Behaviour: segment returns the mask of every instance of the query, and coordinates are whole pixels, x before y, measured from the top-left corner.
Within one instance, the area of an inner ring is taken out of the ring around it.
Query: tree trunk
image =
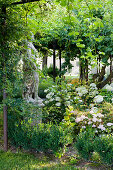
[[[48,55],[46,54],[43,58],[42,65],[42,69],[44,69],[44,67],[47,67],[47,61]]]
[[[79,58],[80,62],[80,78],[79,78],[82,84],[83,78],[83,69],[82,62]]]
[[[59,77],[61,78],[61,48],[59,51],[59,59],[60,71]]]
[[[88,60],[86,58],[86,73],[85,74],[86,84],[88,84]]]

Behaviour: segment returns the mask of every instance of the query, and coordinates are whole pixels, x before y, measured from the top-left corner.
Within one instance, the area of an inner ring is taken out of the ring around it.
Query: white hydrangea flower
[[[85,129],[87,127],[83,126],[81,128]]]
[[[90,110],[90,114],[93,114],[95,112],[92,110]]]
[[[50,99],[54,94],[55,93],[51,92],[47,94],[46,97],[46,98]]]
[[[99,117],[103,117],[105,116],[100,113],[97,113],[97,116]]]
[[[51,98],[50,94],[48,93],[46,96],[47,99]]]
[[[59,107],[61,106],[61,103],[59,102],[58,101],[55,105]]]
[[[88,125],[92,124],[92,121],[90,121],[89,120]]]
[[[100,119],[98,119],[98,122],[102,122],[102,120]]]
[[[77,90],[78,94],[80,97],[88,93],[88,90],[85,88],[87,87],[81,86],[77,88],[76,87],[76,92]]]
[[[113,83],[111,83],[110,86],[113,87]]]
[[[96,107],[92,107],[92,109],[90,109],[94,112],[92,113],[97,113],[98,112],[98,108]]]
[[[60,101],[62,99],[60,97],[56,97],[55,99],[56,101]]]
[[[101,124],[97,127],[103,131],[104,129],[105,131],[105,127]]]
[[[111,100],[113,104],[113,97]]]
[[[79,118],[78,116],[75,120],[76,123],[80,122],[81,120],[80,116]]]
[[[92,121],[94,122],[98,122],[98,119],[95,117],[93,117]]]
[[[105,89],[108,91],[113,91],[113,87],[111,85],[107,84],[102,88]]]
[[[48,104],[48,101],[45,101],[45,104]]]
[[[93,124],[92,127],[96,127],[97,126]]]
[[[103,100],[103,96],[99,95],[98,95],[94,97],[94,102],[97,103],[101,103]]]
[[[96,90],[92,90],[94,91],[89,92],[89,95],[93,97],[97,95],[99,92]]]
[[[95,83],[91,83],[90,86],[90,87],[94,87],[95,89],[96,85]]]
[[[47,93],[49,89],[45,89],[44,92]]]
[[[70,101],[66,101],[65,104],[66,106],[70,106]]]
[[[52,97],[49,101],[51,102],[55,100],[53,99]]]
[[[107,123],[107,126],[113,126],[113,123]]]

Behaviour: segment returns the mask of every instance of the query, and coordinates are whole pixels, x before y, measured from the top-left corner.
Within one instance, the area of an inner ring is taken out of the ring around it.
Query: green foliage
[[[46,98],[46,92],[44,92],[44,90],[50,87],[54,84],[53,80],[50,78],[43,78],[45,79],[41,79],[39,83],[38,92],[39,97],[44,98]]]
[[[41,123],[37,125],[34,124],[32,119],[31,119],[24,121],[16,122],[12,130],[11,128],[11,133],[9,133],[9,138],[12,144],[16,146],[17,147],[21,147],[28,150],[33,149],[37,151],[50,152],[56,153],[57,152],[64,147],[65,143],[64,138],[64,134],[63,130],[60,126],[56,125],[48,124]]]
[[[93,130],[91,129],[86,130],[88,131],[82,132],[77,136],[77,142],[76,140],[75,146],[77,149],[80,155],[85,159],[89,159],[91,157],[94,150],[94,140],[95,134]]]
[[[107,163],[108,164],[112,164],[113,162],[113,135],[112,134],[110,135],[106,135],[99,137],[96,138],[94,144],[95,151],[98,152],[103,162]]]
[[[72,99],[72,94],[73,88],[71,84],[69,84],[61,79],[62,80],[58,80],[56,84],[49,88],[44,91],[47,93],[45,103],[44,101],[45,106],[43,110],[43,114],[46,120],[48,121],[48,120],[53,122],[57,122],[59,123],[63,119],[66,112],[66,107],[70,105],[73,100]]]
[[[47,72],[48,76],[52,77],[53,79],[54,76],[57,77],[59,74],[59,70],[56,66],[55,71],[55,76],[54,74],[53,71],[53,66],[51,64],[49,68],[47,68]]]

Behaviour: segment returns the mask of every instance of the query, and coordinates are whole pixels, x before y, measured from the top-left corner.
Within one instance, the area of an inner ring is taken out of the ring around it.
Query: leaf
[[[106,55],[104,54],[106,53],[102,52],[99,51],[100,56],[101,55]]]
[[[85,48],[85,45],[84,44],[76,43],[77,47],[84,48]]]

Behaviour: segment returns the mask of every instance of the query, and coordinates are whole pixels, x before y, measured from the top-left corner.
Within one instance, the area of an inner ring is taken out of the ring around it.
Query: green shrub
[[[53,78],[55,76],[56,78],[59,74],[59,70],[56,66],[55,71],[55,75],[53,75],[53,65],[49,65],[51,66],[48,68],[47,67],[47,72],[48,76]]]
[[[113,135],[104,135],[106,136],[96,137],[94,144],[95,142],[95,147],[94,145],[96,152],[98,152],[103,162],[107,163],[108,164],[113,164]]]
[[[84,159],[88,159],[92,156],[94,149],[94,138],[95,134],[93,130],[92,132],[92,129],[87,130],[89,131],[82,132],[77,136],[77,140],[75,144],[75,146],[77,149],[79,153]]]
[[[39,82],[38,93],[39,97],[44,98],[46,98],[46,92],[45,94],[44,90],[50,87],[54,84],[53,80],[49,78],[45,78],[47,79],[43,79]]]
[[[65,135],[62,128],[61,127],[57,125],[47,124],[42,123],[37,125],[33,125],[33,122],[30,120],[26,121],[21,121],[21,123],[16,123],[13,129],[12,130],[12,134],[11,132],[9,137],[11,142],[11,143],[17,147],[21,147],[28,150],[33,149],[37,151],[41,151],[46,152],[50,151],[54,153],[58,152],[60,150],[64,147],[65,143],[64,136]]]

